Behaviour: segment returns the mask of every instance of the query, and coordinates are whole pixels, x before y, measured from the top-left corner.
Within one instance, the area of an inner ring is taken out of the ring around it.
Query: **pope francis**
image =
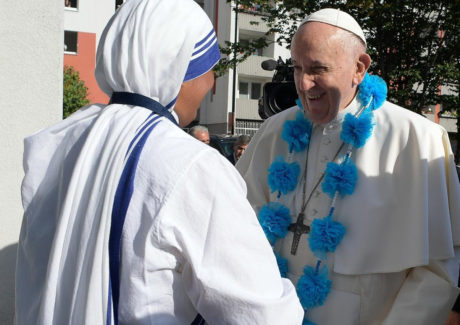
[[[291,50],[295,84],[299,98],[297,105],[267,119],[236,166],[248,185],[248,197],[276,254],[281,274],[293,281],[305,312],[304,324],[332,325],[373,324],[443,324],[458,293],[456,286],[459,266],[456,251],[460,242],[460,189],[447,133],[443,128],[414,113],[386,101],[387,88],[384,81],[367,73],[372,58],[366,53],[366,39],[358,23],[347,13],[334,9],[322,9],[304,19],[293,38]]]

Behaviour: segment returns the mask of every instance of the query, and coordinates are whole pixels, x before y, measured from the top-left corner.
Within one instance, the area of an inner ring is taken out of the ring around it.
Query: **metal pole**
[[[236,62],[237,54],[236,49],[234,49],[233,58],[234,59],[233,66],[233,79],[232,100],[232,119],[231,130],[231,134],[234,135],[235,125],[234,125],[236,121],[235,116],[236,94],[236,66],[237,66]],[[237,43],[238,39],[237,37],[238,33],[238,0],[235,0],[235,18],[234,39],[234,43]]]

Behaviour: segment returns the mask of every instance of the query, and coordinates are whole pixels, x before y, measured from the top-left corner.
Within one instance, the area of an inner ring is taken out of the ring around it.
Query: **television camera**
[[[280,56],[277,61],[272,59],[263,61],[260,66],[267,71],[275,71],[271,82],[266,83],[263,88],[263,95],[259,100],[259,106],[258,110],[260,118],[265,119],[295,105],[295,102],[298,97],[294,83],[293,70],[291,59],[287,59],[285,63]]]

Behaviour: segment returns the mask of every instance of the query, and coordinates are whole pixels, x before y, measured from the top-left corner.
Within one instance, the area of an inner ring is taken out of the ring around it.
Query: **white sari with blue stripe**
[[[228,161],[213,149],[193,139],[174,124],[174,118],[161,117],[138,104],[115,100],[111,105],[91,105],[80,110],[67,119],[26,139],[24,159],[25,173],[22,190],[25,212],[18,252],[16,303],[16,324],[27,324],[199,324],[198,310],[209,324],[299,324],[303,314],[292,284],[286,280],[281,280],[272,251],[246,198],[244,182]],[[202,9],[192,0],[128,0],[112,18],[101,37],[97,57],[96,77],[101,88],[110,96],[122,93],[135,94],[157,102],[174,114],[174,105],[182,83],[195,78],[210,70],[220,57],[212,25]]]
[[[103,109],[102,105],[93,105],[78,112],[61,123],[39,132],[25,140],[25,175],[22,190],[25,212],[18,251],[16,317],[17,324],[101,324],[106,322],[109,286],[109,270],[108,247],[111,222],[110,218],[118,181],[125,166],[128,148],[140,126],[145,122],[150,113],[146,109],[116,105]]]

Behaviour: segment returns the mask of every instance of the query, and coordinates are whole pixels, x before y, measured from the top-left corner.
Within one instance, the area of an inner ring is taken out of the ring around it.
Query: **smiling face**
[[[301,26],[294,37],[291,49],[291,55],[294,68],[294,78],[298,95],[309,118],[313,122],[319,124],[326,124],[336,117],[338,111],[346,108],[353,99],[357,91],[357,87],[364,77],[366,71],[370,64],[370,58],[364,51],[364,47],[348,42],[353,35],[336,27],[321,22],[310,22]]]

